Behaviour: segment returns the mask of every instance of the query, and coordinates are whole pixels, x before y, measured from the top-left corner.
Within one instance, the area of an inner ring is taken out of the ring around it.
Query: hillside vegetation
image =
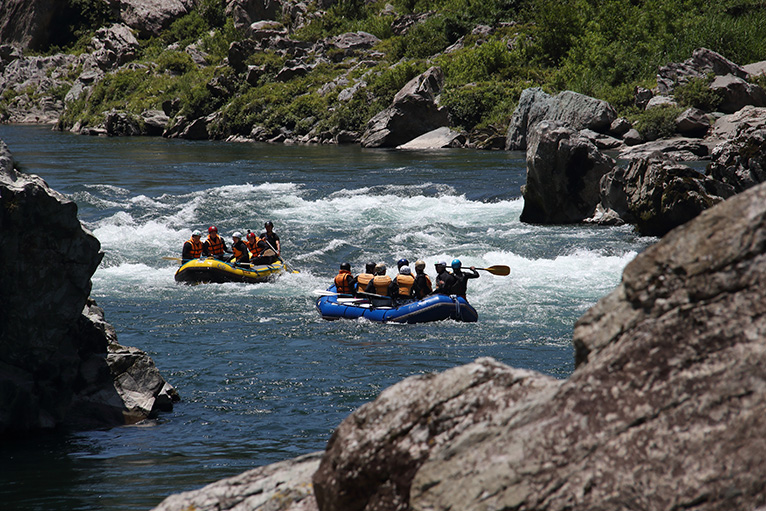
[[[290,58],[275,51],[262,51],[250,56],[246,64],[262,66],[263,71],[255,84],[224,63],[230,43],[244,38],[225,15],[223,0],[202,0],[194,12],[178,20],[159,37],[141,41],[139,62],[110,75],[96,85],[91,95],[68,106],[58,125],[64,130],[77,122],[90,127],[103,121],[104,112],[114,109],[135,113],[173,103],[174,113],[193,118],[219,112],[211,132],[215,138],[249,134],[255,125],[273,134],[287,130],[298,135],[321,131],[360,131],[371,117],[390,104],[392,97],[407,81],[434,64],[443,68],[446,82],[441,101],[449,110],[453,126],[472,132],[504,132],[522,89],[538,86],[551,93],[569,89],[609,101],[622,115],[639,121],[642,114],[632,105],[635,85],[652,88],[658,66],[687,59],[695,48],[707,47],[740,64],[766,59],[766,6],[756,0],[709,2],[686,0],[412,0],[340,0],[324,11],[309,3],[308,21],[297,26],[289,19],[279,20],[290,29],[290,39],[311,43],[346,32],[364,31],[379,37],[374,62],[359,67],[357,58],[325,59],[303,76],[277,82],[276,74]],[[338,100],[339,89],[320,91],[322,86],[341,76],[366,82],[350,99]],[[70,34],[81,38],[62,47],[69,52],[80,51],[89,34],[80,23]],[[193,43],[207,54],[208,66],[197,66],[184,48]],[[418,21],[402,34],[396,35],[391,24],[407,15]],[[78,0],[84,12],[89,12],[89,0]],[[93,17],[102,23],[107,17]]]

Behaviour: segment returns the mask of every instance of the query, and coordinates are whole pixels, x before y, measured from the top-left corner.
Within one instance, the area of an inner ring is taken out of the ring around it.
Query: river
[[[147,510],[170,494],[197,488],[248,469],[323,449],[334,428],[355,409],[406,376],[447,369],[485,356],[564,379],[573,371],[572,329],[577,318],[618,284],[624,266],[655,239],[638,237],[630,227],[537,226],[520,223],[525,168],[524,153],[453,150],[407,152],[331,146],[294,146],[137,138],[99,138],[56,132],[46,127],[5,125],[0,132],[23,171],[40,175],[51,187],[77,202],[81,221],[100,241],[105,257],[93,277],[92,295],[117,331],[119,343],[149,352],[166,380],[177,388],[183,400],[156,420],[110,430],[63,434],[0,446],[0,500],[8,510]],[[460,258],[465,266],[509,265],[511,276],[482,275],[469,283],[468,298],[480,315],[476,324],[445,322],[411,325],[322,320],[315,308],[313,290],[326,288],[344,260],[358,273],[368,260],[387,263],[391,275],[399,258],[423,259],[432,278],[436,260]],[[162,257],[178,257],[192,230],[216,225],[229,244],[234,230],[260,232],[268,219],[282,239],[283,258],[299,272],[265,284],[217,284],[190,286],[174,283],[177,264]]]

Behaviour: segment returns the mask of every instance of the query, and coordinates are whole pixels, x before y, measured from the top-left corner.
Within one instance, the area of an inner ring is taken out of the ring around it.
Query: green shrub
[[[635,115],[630,118],[634,127],[642,136],[646,140],[652,140],[671,137],[675,134],[676,130],[675,120],[682,111],[679,107],[665,105],[650,109]]]
[[[693,107],[698,108],[704,111],[715,111],[721,103],[723,99],[722,93],[716,90],[712,90],[709,86],[713,79],[713,76],[706,78],[693,78],[686,83],[677,87],[673,93],[676,100],[681,106]]]
[[[441,104],[448,108],[453,126],[459,126],[469,131],[475,128],[483,128],[496,123],[507,124],[521,92],[521,87],[515,87],[509,82],[484,82],[479,84],[470,84],[457,88],[446,88],[443,92],[441,98]]]
[[[159,73],[167,71],[177,75],[181,75],[193,70],[196,69],[196,65],[188,53],[181,51],[166,51],[159,56],[156,61]]]

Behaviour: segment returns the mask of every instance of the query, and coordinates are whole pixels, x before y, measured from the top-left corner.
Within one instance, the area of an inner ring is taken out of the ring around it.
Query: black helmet
[[[370,262],[366,263],[366,273],[370,274],[374,274],[375,270],[376,264],[375,262]]]
[[[273,222],[271,221],[267,221],[266,223],[265,221],[264,227],[268,228],[269,227],[273,227]]]
[[[403,258],[397,262],[397,267],[400,268],[403,266],[405,266],[409,265],[409,261],[407,259]]]
[[[351,267],[350,263],[346,262],[342,262],[340,265],[340,269],[342,270],[346,270],[350,271]]]

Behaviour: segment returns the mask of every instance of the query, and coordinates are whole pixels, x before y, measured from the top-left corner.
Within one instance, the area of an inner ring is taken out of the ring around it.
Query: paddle
[[[501,265],[496,265],[486,268],[482,268],[476,267],[475,270],[482,270],[487,271],[492,274],[502,276],[506,276],[510,274],[510,270],[509,266]]]
[[[284,260],[281,256],[277,255],[278,260],[282,262],[287,269],[292,273],[299,273],[298,271],[291,267],[291,265]],[[268,240],[264,238],[265,243],[266,243],[275,254],[277,254],[277,250],[270,244]]]
[[[184,260],[181,258],[175,257],[163,256],[162,259],[165,260],[177,261],[180,262]]]
[[[349,297],[353,297],[353,295],[334,292],[326,290],[316,289],[312,293],[318,296],[330,296]]]

